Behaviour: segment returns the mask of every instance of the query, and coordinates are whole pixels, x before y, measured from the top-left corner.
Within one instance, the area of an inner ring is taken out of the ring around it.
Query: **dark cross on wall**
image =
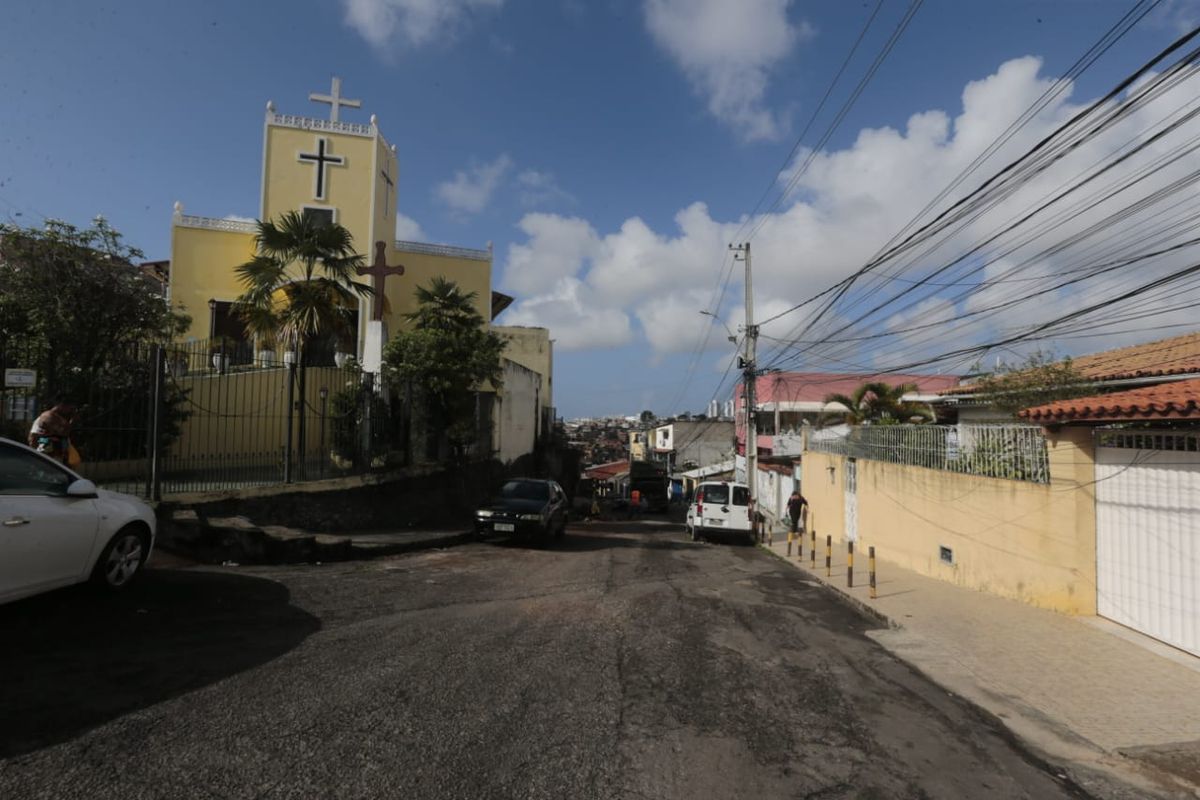
[[[383,316],[384,288],[386,277],[390,275],[403,275],[405,271],[404,265],[387,266],[385,257],[386,243],[378,240],[375,245],[375,262],[369,267],[360,267],[356,269],[358,275],[370,275],[372,279],[373,298],[372,303],[372,320],[382,320]]]
[[[316,168],[314,196],[318,200],[325,200],[326,180],[326,165],[345,166],[345,157],[331,155],[328,151],[328,140],[324,137],[317,137],[317,153],[306,153],[302,152],[298,154],[298,161],[312,163]]]
[[[390,208],[390,194],[394,186],[394,183],[387,170],[381,170],[381,175],[387,184],[385,188],[385,217],[389,214]]]

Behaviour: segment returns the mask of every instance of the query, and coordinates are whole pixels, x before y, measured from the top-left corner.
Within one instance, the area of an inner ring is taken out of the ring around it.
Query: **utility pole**
[[[756,403],[756,380],[757,376],[756,355],[756,345],[758,334],[758,326],[753,323],[753,301],[751,251],[751,246],[748,241],[740,245],[729,244],[730,250],[734,251],[734,258],[745,262],[745,298],[744,353],[738,362],[743,373],[745,423],[746,439],[745,450],[747,483],[750,495],[750,505],[757,517],[757,458]]]

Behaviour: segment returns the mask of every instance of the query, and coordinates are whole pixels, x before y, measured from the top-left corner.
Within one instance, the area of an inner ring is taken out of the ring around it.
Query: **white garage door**
[[[1098,612],[1105,617],[1194,654],[1200,655],[1200,433],[1104,432],[1098,435],[1096,476]]]

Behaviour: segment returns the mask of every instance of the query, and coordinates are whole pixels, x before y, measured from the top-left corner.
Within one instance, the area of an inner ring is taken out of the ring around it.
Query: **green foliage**
[[[639,418],[640,422],[644,424],[648,424],[653,422],[657,419],[655,415],[652,411],[647,409],[642,411]]]
[[[44,352],[46,391],[73,394],[92,387],[114,369],[110,362],[133,344],[168,340],[188,327],[190,320],[183,312],[171,309],[157,289],[133,262],[143,257],[141,251],[123,244],[121,235],[99,216],[89,228],[81,229],[61,221],[49,220],[43,229],[26,229],[0,224],[0,340],[6,349],[35,348]]]
[[[474,308],[475,293],[464,293],[454,282],[438,277],[429,286],[416,289],[418,309],[407,316],[413,327],[395,335],[384,350],[384,368],[387,378],[395,384],[410,382],[416,391],[428,404],[435,430],[443,430],[457,454],[476,439],[475,410],[475,393],[486,383],[499,390],[502,375],[501,358],[506,343],[499,335],[487,329],[485,320]]]
[[[1002,364],[996,372],[981,379],[975,383],[977,396],[999,410],[1015,416],[1020,410],[1056,401],[1087,396],[1096,392],[1095,385],[1087,380],[1074,366],[1070,358],[1058,359],[1053,353],[1038,350],[1016,365]]]
[[[891,425],[934,421],[935,415],[927,404],[903,400],[903,396],[917,391],[918,387],[914,384],[898,384],[893,386],[883,382],[865,382],[850,395],[834,393],[826,396],[824,402],[841,404],[847,411],[831,411],[824,414],[820,421],[823,425],[831,418],[835,418],[847,424],[854,425],[862,424]]]
[[[356,271],[364,262],[363,257],[355,253],[351,233],[341,225],[322,223],[299,212],[289,210],[277,221],[259,221],[257,238],[258,254],[234,270],[244,288],[237,301],[237,311],[251,332],[264,341],[304,345],[314,338],[328,333],[341,334],[351,329],[359,297],[373,294],[370,286],[355,280]]]
[[[35,368],[38,372],[38,408],[46,408],[54,395],[65,394],[80,406],[75,438],[85,460],[104,460],[144,456],[154,374],[150,344],[165,343],[188,328],[190,317],[166,303],[158,286],[135,264],[144,254],[123,243],[121,235],[99,216],[85,229],[51,219],[40,229],[0,225],[0,358],[7,365]],[[186,393],[166,383],[161,431],[167,444],[176,439],[187,416]],[[20,423],[21,430],[4,430],[22,441],[29,425]]]

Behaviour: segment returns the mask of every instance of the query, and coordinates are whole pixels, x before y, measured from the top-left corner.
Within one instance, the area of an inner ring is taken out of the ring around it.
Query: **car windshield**
[[[724,484],[710,484],[702,487],[702,502],[721,505],[729,503],[729,492],[728,487]]]
[[[530,481],[509,481],[502,488],[500,494],[501,498],[509,498],[546,501],[549,497],[549,487],[546,483]]]

